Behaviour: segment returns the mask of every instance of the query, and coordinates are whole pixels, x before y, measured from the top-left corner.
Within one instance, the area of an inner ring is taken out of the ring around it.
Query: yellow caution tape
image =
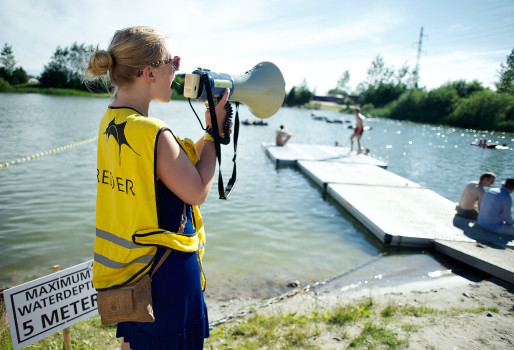
[[[26,157],[10,161],[11,162],[0,163],[0,169],[8,168],[11,165],[20,164],[26,161],[37,159],[46,155],[53,154],[74,147],[80,146],[97,140],[97,136],[93,138],[88,139],[78,142],[77,142],[57,148],[52,149],[44,152],[39,153]]]

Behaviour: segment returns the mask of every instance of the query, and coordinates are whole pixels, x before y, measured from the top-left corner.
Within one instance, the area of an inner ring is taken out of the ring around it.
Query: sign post
[[[66,350],[72,350],[71,343],[71,339],[70,335],[69,328],[65,328],[64,330],[63,328],[63,338],[65,349]],[[54,265],[53,268],[54,272],[58,272],[60,270],[60,266],[58,265]]]
[[[68,328],[74,324],[91,317],[97,314],[96,291],[92,284],[92,260],[80,264],[3,291],[11,335],[13,349],[18,350],[59,331]]]

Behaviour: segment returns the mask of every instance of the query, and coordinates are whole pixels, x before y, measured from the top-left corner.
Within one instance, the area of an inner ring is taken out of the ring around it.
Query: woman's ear
[[[155,78],[153,72],[152,67],[148,66],[145,66],[142,70],[143,73],[141,77],[147,82],[153,82]]]

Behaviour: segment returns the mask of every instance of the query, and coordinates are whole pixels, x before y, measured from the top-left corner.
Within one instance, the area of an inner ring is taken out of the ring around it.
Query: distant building
[[[28,81],[29,84],[38,84],[40,83],[38,79],[34,78],[30,78]]]
[[[315,101],[318,101],[331,102],[339,104],[344,104],[345,99],[346,101],[346,97],[345,95],[333,94],[328,94],[324,96],[320,96],[314,95],[312,99]]]
[[[346,100],[349,98],[354,102],[352,103],[358,104],[360,101],[360,95],[352,95],[332,94],[328,94],[323,96],[314,95],[312,99],[312,100],[316,101],[320,101],[336,103],[341,105],[345,104]]]

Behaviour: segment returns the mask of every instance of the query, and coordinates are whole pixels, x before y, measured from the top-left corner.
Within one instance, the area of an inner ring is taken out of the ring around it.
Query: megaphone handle
[[[223,133],[224,137],[218,136],[219,143],[224,145],[228,145],[230,142],[230,132],[231,122],[233,111],[230,102],[226,101],[224,108],[226,112],[226,115],[225,120],[223,124]],[[208,127],[203,130],[205,130],[209,133],[215,138],[215,133],[213,128],[212,127]],[[208,101],[206,101],[206,107],[209,111],[211,109],[209,105]],[[216,116],[213,120],[217,120]],[[219,131],[219,126],[218,129]]]

